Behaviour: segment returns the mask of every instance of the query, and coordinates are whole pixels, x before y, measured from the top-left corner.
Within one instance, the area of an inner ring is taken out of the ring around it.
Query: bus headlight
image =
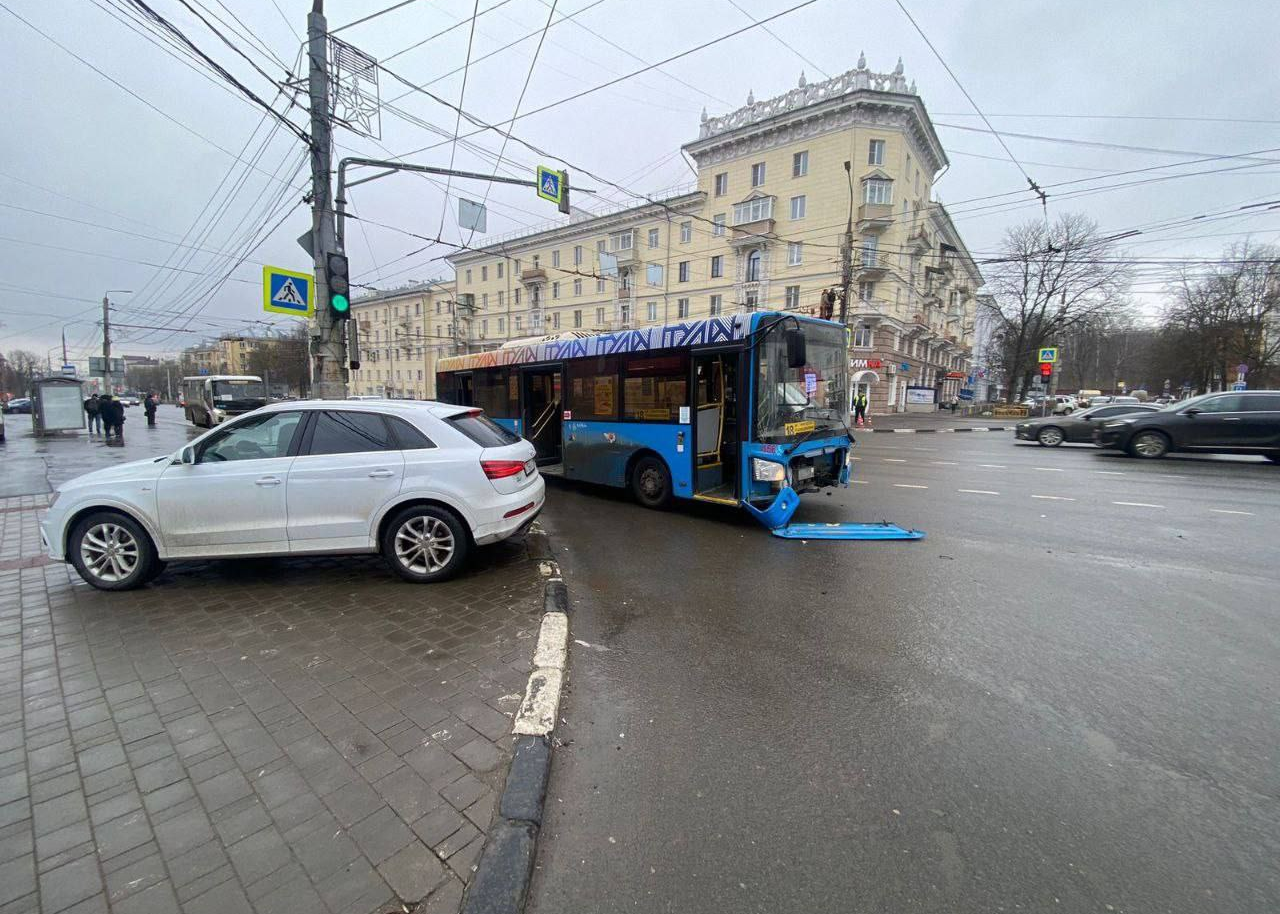
[[[752,462],[753,480],[763,482],[784,482],[786,477],[786,469],[782,464],[753,457]]]

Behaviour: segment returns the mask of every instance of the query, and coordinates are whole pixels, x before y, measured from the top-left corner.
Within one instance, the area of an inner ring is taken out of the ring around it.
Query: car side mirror
[[[193,446],[186,446],[181,449],[179,457],[179,462],[186,465],[191,465],[195,463],[195,452]]]
[[[1183,415],[1187,416],[1192,418],[1200,413],[1201,409],[1197,407],[1191,407],[1183,411]]]

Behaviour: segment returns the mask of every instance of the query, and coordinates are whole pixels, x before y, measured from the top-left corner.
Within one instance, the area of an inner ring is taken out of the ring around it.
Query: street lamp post
[[[109,295],[114,294],[132,294],[133,290],[108,290],[104,293],[103,302],[103,317],[102,321],[103,335],[103,342],[102,349],[104,361],[104,368],[103,387],[105,393],[111,394],[111,384],[110,357],[111,353],[109,312],[110,308]]]

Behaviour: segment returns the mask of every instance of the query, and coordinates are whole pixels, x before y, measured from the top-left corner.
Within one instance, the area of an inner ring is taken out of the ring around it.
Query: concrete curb
[[[860,432],[910,434],[915,433],[951,433],[974,432],[998,432],[1015,430],[1016,426],[1012,425],[1000,425],[998,426],[970,426],[939,428],[870,428],[854,429],[855,435]]]
[[[512,727],[516,738],[513,757],[499,805],[474,876],[469,883],[461,910],[463,914],[518,914],[523,910],[533,870],[537,839],[541,828],[552,754],[551,734],[555,726],[567,659],[568,639],[568,591],[555,562],[551,560],[546,535],[539,531],[531,536],[531,554],[540,560],[548,578],[544,590],[543,616],[526,692]]]

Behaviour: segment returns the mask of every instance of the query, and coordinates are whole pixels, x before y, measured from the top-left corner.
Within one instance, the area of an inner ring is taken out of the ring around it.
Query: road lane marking
[[[926,485],[904,484],[894,484],[894,487],[914,489],[927,489],[930,488]]]
[[[1146,503],[1139,503],[1123,501],[1113,501],[1112,505],[1128,506],[1152,508],[1164,508],[1165,506],[1156,504]]]
[[[862,458],[858,456],[852,456],[851,454],[850,459],[856,461],[861,460]]]
[[[998,465],[982,464],[977,465],[983,468],[994,468],[1001,469],[1008,468],[1004,465]]]
[[[1061,468],[1035,467],[1033,469],[1041,471],[1046,471],[1061,472],[1065,471]]]
[[[1220,513],[1233,515],[1256,516],[1253,512],[1235,510],[1221,509],[1211,509],[1209,510],[1215,513]]]
[[[881,458],[886,462],[892,462],[903,463],[908,462],[904,459],[898,458]]]
[[[1075,498],[1069,497],[1034,494],[1030,496],[1035,499],[1066,501],[1075,501]]]
[[[921,452],[936,452],[938,448],[918,447],[912,447],[911,450]]]
[[[856,484],[869,484],[868,480],[855,479],[851,481]]]
[[[948,461],[935,461],[930,462],[936,465],[953,466],[958,465],[958,462]]]
[[[1172,474],[1157,474],[1162,478],[1186,479],[1191,477],[1186,475]]]
[[[1124,471],[1092,471],[1100,475],[1125,475]]]
[[[961,493],[976,494],[997,496],[1001,493],[995,491],[987,490],[959,489],[957,491]]]

